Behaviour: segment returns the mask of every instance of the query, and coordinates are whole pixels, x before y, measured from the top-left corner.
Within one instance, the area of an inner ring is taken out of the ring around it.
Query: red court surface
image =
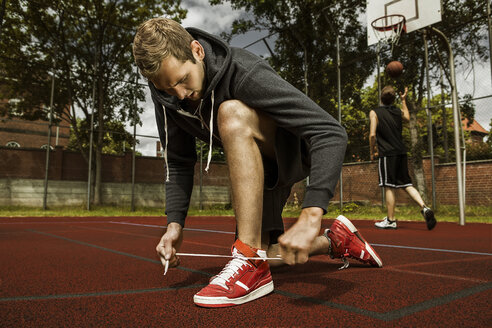
[[[221,258],[181,257],[181,267],[170,269],[166,277],[154,249],[165,228],[165,218],[0,218],[0,327],[330,327],[492,327],[492,224],[473,224],[439,223],[433,231],[427,231],[424,222],[401,222],[397,231],[376,230],[372,221],[353,221],[365,238],[372,244],[384,262],[384,268],[371,268],[352,259],[347,270],[338,270],[342,263],[327,256],[312,257],[307,264],[290,267],[286,266],[272,270],[275,287],[274,292],[253,302],[230,308],[205,309],[193,305],[193,295],[206,285],[211,276],[218,273],[229,259]],[[225,217],[190,217],[187,222],[182,252],[230,255],[230,247],[234,239],[234,219]],[[332,220],[323,220],[323,229],[331,226]],[[287,227],[294,219],[285,219]]]

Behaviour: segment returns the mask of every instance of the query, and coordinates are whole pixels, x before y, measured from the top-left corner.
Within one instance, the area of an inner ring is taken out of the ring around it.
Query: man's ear
[[[197,40],[193,40],[191,43],[191,49],[193,54],[195,58],[195,60],[201,61],[204,59],[205,55],[204,50],[202,46]]]

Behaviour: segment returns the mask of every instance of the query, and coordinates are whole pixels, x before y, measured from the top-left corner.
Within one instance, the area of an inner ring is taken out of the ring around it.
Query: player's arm
[[[378,156],[378,152],[376,140],[376,134],[378,122],[377,115],[372,109],[369,114],[370,120],[370,132],[369,136],[370,150],[370,156],[371,160],[373,160]]]
[[[194,168],[196,160],[195,138],[179,128],[170,116],[167,117],[167,124],[165,124],[165,119],[163,114],[164,108],[154,98],[156,121],[162,144],[165,145],[166,141],[166,133],[169,141],[167,148],[167,166],[165,169],[169,175],[169,180],[165,182],[166,199],[167,229],[156,247],[156,250],[160,259],[164,266],[166,266],[166,261],[171,268],[179,265],[179,259],[176,255],[182,241],[182,231],[189,206],[193,185]],[[167,126],[167,131],[163,128]]]
[[[408,92],[408,88],[406,86],[405,89],[404,93],[400,93],[401,100],[402,104],[402,118],[405,122],[409,122],[410,120],[410,116],[408,108],[406,102],[406,97]]]

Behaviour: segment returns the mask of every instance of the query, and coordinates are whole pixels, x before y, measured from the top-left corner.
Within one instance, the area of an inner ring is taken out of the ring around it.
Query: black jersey
[[[402,113],[400,109],[392,105],[388,106],[380,106],[374,110],[378,119],[376,134],[379,157],[388,156],[393,156],[401,154],[406,154],[406,148],[402,136]]]

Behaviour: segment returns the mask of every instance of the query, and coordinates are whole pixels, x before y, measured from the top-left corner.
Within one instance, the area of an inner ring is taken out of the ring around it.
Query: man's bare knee
[[[274,158],[275,154],[274,147],[276,128],[275,124],[271,118],[259,111],[257,111],[238,100],[229,100],[224,102],[219,106],[217,123],[218,122],[219,133],[224,142],[231,138],[237,139],[252,138],[256,141],[262,153],[267,157]]]
[[[239,134],[245,136],[252,134],[251,125],[254,120],[252,111],[255,112],[242,102],[238,100],[229,100],[224,102],[219,106],[217,123],[218,123],[219,132],[222,138],[226,137],[231,134],[237,135]]]

